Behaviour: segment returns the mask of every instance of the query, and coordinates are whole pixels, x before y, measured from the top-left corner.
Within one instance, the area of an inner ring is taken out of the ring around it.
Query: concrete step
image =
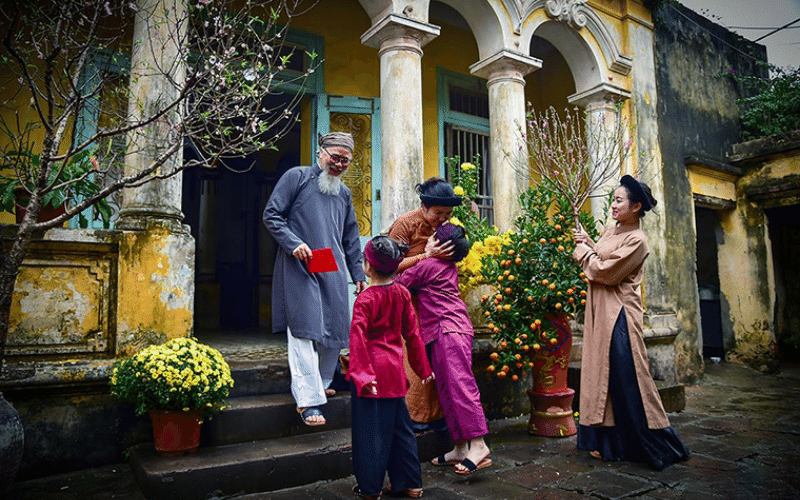
[[[201,448],[195,453],[176,457],[164,457],[157,455],[152,443],[139,444],[131,448],[130,462],[136,481],[145,497],[152,500],[190,500],[271,491],[308,484],[318,481],[342,478],[352,474],[350,428],[342,428],[280,438]],[[428,432],[417,435],[421,461],[429,460],[453,447],[447,432]]]
[[[131,448],[131,466],[137,482],[146,498],[171,500],[180,499],[188,500],[269,491],[302,485],[325,479],[344,478],[352,473],[350,453],[350,429],[338,429],[269,440],[261,440],[230,445],[200,448],[196,453],[175,457],[164,457],[157,455],[152,444],[141,444]]]
[[[290,392],[290,376],[287,359],[267,359],[256,361],[230,361],[231,373],[235,383],[230,395],[231,398],[266,394],[281,394]]]
[[[304,424],[296,410],[296,404],[290,394],[272,394],[229,398],[227,402],[230,406],[216,415],[210,420],[204,422],[201,428],[201,446],[217,446],[283,437],[314,432],[322,429],[326,430],[350,428],[350,396],[341,393],[328,399],[328,403],[321,407],[328,425],[321,427],[311,427]]]

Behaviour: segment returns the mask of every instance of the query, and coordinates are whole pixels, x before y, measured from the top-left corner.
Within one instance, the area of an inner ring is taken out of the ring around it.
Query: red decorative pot
[[[542,436],[563,437],[576,434],[577,430],[572,410],[572,402],[575,392],[566,386],[571,353],[572,335],[568,317],[564,314],[555,316],[544,316],[558,330],[557,343],[552,347],[546,347],[534,356],[533,379],[533,388],[527,391],[532,405],[531,415],[528,427],[529,433]]]
[[[195,452],[199,446],[200,432],[200,426],[202,422],[202,410],[197,409],[188,411],[149,410],[153,429],[155,449],[159,454],[167,456],[177,456],[187,453]]]
[[[552,347],[545,347],[534,356],[533,379],[533,391],[537,393],[563,393],[567,388],[567,376],[571,353],[572,335],[568,317],[564,314],[555,316],[545,315],[545,321],[549,321],[558,331],[557,343]]]

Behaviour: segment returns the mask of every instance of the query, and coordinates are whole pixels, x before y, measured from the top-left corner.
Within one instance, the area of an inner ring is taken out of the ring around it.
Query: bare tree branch
[[[0,373],[2,364],[14,283],[34,231],[57,227],[91,207],[108,214],[107,198],[124,189],[168,178],[187,168],[229,168],[225,161],[274,147],[296,122],[304,82],[317,66],[316,55],[285,42],[290,19],[311,9],[318,0],[162,0],[161,8],[173,2],[185,16],[165,22],[161,12],[148,11],[149,0],[63,0],[47,2],[22,1],[0,11],[0,95],[12,96],[0,104],[0,193],[4,210],[13,210],[13,189],[27,192],[26,213],[7,252],[0,245]],[[139,77],[156,76],[162,83],[160,98],[149,97],[146,104],[129,90]],[[149,64],[141,74],[132,74],[128,57],[138,50],[150,50]],[[64,203],[65,214],[43,223],[37,220],[42,205]],[[187,144],[198,152],[198,157],[176,165],[175,158]],[[152,152],[153,127],[168,131]],[[136,172],[124,162],[133,155],[145,156]],[[178,47],[176,58],[163,61],[159,50]],[[144,28],[147,45],[134,38],[134,28]]]
[[[519,168],[532,173],[547,181],[569,200],[577,227],[579,211],[590,197],[597,196],[609,180],[619,176],[622,166],[631,153],[631,143],[626,137],[627,125],[621,114],[621,106],[616,105],[611,113],[596,115],[582,112],[576,108],[560,114],[552,107],[542,113],[530,112],[527,120],[526,149],[517,163]]]

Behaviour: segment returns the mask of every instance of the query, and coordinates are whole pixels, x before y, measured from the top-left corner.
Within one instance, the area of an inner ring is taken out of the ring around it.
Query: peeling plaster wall
[[[772,372],[778,369],[778,345],[775,326],[776,274],[785,275],[773,258],[769,222],[764,208],[797,206],[800,201],[800,133],[793,140],[777,144],[765,139],[735,144],[732,159],[747,171],[736,183],[737,201],[736,209],[728,213],[722,220],[724,240],[720,247],[720,287],[723,292],[724,320],[730,322],[735,345],[727,354],[729,359],[746,364],[760,371]],[[793,302],[790,296],[781,298],[786,302]]]
[[[658,96],[658,122],[664,192],[661,213],[665,226],[667,294],[674,300],[681,333],[675,344],[677,369],[683,382],[694,381],[702,375],[699,299],[697,287],[693,196],[685,161],[685,157],[694,156],[724,163],[732,144],[737,143],[740,127],[737,100],[743,92],[732,79],[720,75],[735,71],[740,74],[760,74],[754,59],[732,49],[731,45],[765,60],[766,52],[763,46],[739,40],[736,35],[673,2],[646,2],[652,6],[655,31],[656,72]]]
[[[161,342],[173,338],[190,335],[193,331],[194,273],[194,240],[188,235],[172,233],[164,227],[154,225],[146,232],[125,232],[119,238],[119,288],[117,308],[117,353],[126,357],[154,340]]]
[[[19,478],[29,478],[122,461],[122,451],[133,444],[150,440],[149,425],[145,418],[134,418],[131,407],[123,405],[110,396],[107,384],[113,362],[151,344],[193,333],[193,312],[195,244],[188,232],[173,232],[170,225],[151,223],[146,231],[101,231],[55,229],[34,240],[17,281],[11,313],[7,365],[12,370],[27,370],[27,378],[0,383],[0,389],[21,415],[25,431],[25,449]],[[14,226],[5,226],[0,233],[7,239],[12,237]]]
[[[770,253],[766,217],[762,209],[741,194],[738,199],[736,209],[720,213],[720,220],[723,231],[723,240],[718,249],[718,259],[723,321],[729,323],[734,335],[735,347],[726,354],[726,359],[746,364],[765,373],[777,370],[777,360],[773,324],[774,285],[772,278],[772,261]]]

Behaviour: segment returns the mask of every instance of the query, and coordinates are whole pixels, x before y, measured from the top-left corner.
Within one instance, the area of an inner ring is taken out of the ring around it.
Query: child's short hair
[[[450,223],[446,223],[437,227],[435,231],[436,238],[441,244],[452,240],[453,246],[452,255],[449,260],[456,262],[461,261],[469,252],[470,246],[465,234],[465,229],[458,225]]]
[[[386,236],[376,236],[367,243],[364,252],[364,257],[372,266],[377,273],[383,276],[390,276],[395,273],[399,264],[403,259],[409,247],[406,244],[398,242],[391,238]]]

